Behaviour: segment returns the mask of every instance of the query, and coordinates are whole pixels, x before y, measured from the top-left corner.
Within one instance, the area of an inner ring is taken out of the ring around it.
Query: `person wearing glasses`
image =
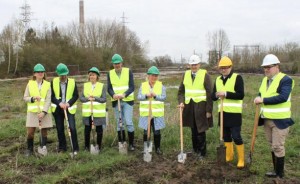
[[[189,60],[190,70],[187,70],[184,75],[178,91],[178,99],[179,107],[183,108],[183,127],[191,127],[193,149],[197,156],[200,161],[206,156],[206,132],[209,128],[213,126],[212,117],[213,102],[211,98],[212,88],[211,78],[205,69],[200,69],[200,57],[197,55],[192,55]]]
[[[266,176],[271,177],[277,177],[281,178],[284,177],[284,168],[285,150],[284,143],[289,131],[289,127],[295,123],[291,118],[291,95],[294,85],[293,79],[289,76],[281,72],[279,66],[280,62],[276,55],[269,54],[264,57],[261,67],[262,66],[264,70],[265,76],[262,81],[261,85],[259,89],[259,95],[255,98],[254,103],[256,104],[260,104],[261,106],[259,125],[263,125],[267,141],[268,141],[272,151],[271,152],[274,170],[266,173]]]
[[[223,137],[226,148],[226,162],[232,161],[234,157],[234,151],[233,140],[236,146],[238,158],[237,168],[244,168],[244,147],[243,140],[241,135],[242,115],[242,110],[244,94],[244,85],[243,78],[238,74],[233,72],[232,69],[233,64],[229,57],[223,56],[218,64],[218,68],[221,75],[216,78],[213,90],[212,97],[212,101],[218,101],[218,110],[220,113],[220,107],[221,99],[223,99],[223,121],[224,125],[223,132]],[[220,115],[219,120],[220,122]]]

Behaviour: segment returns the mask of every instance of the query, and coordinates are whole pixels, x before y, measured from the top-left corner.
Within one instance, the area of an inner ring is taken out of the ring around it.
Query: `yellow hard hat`
[[[227,66],[232,66],[232,62],[230,58],[226,56],[224,56],[224,58],[223,56],[219,62],[218,67]]]

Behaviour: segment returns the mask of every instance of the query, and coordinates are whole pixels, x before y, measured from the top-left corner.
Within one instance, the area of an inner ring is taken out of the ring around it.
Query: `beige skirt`
[[[37,113],[27,112],[26,127],[39,127],[39,121],[37,115]],[[49,128],[53,127],[52,119],[52,115],[53,114],[49,113],[47,115],[46,114],[42,120],[41,125],[42,123],[42,128]]]

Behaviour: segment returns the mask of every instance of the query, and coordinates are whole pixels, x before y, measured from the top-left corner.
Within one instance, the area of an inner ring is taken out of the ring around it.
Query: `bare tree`
[[[222,57],[224,52],[229,50],[230,48],[230,42],[226,33],[223,29],[220,29],[213,32],[208,32],[207,35],[207,39],[210,50],[211,51],[216,53],[218,57],[216,58],[217,60],[216,62]]]

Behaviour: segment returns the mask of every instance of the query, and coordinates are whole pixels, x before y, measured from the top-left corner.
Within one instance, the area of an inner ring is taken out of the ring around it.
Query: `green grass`
[[[55,154],[57,142],[56,130],[52,129],[49,133],[49,139],[54,142],[48,145],[48,149],[50,154],[46,157],[33,157],[27,158],[23,156],[26,145],[26,131],[25,127],[26,115],[26,105],[23,101],[23,95],[27,81],[24,80],[20,81],[0,81],[0,107],[9,106],[10,112],[1,112],[0,117],[0,177],[3,182],[13,183],[95,183],[101,179],[101,183],[114,183],[122,181],[124,183],[132,183],[131,179],[126,177],[126,173],[122,169],[122,165],[139,160],[139,150],[128,156],[119,155],[116,140],[111,148],[116,134],[115,128],[116,124],[114,118],[113,112],[109,99],[107,105],[109,108],[109,122],[107,127],[104,131],[104,149],[99,156],[92,156],[90,153],[81,151],[77,158],[73,160],[67,154]],[[165,109],[165,118],[167,126],[162,132],[162,148],[166,157],[170,155],[177,155],[180,150],[179,127],[179,112],[177,108],[177,93],[179,84],[182,76],[173,77],[171,78],[162,78],[162,81],[167,88],[167,99]],[[299,110],[300,96],[299,77],[293,77],[295,81],[295,86],[292,98],[292,110],[295,123],[290,129],[289,135],[286,141],[286,162],[285,169],[287,178],[300,177],[300,137]],[[247,158],[249,151],[254,118],[255,108],[253,101],[258,91],[262,77],[262,75],[243,75],[245,86],[245,94],[243,114],[242,136],[245,144],[245,157]],[[250,181],[258,183],[263,183],[264,179],[264,173],[271,168],[271,158],[269,145],[266,141],[263,128],[259,126],[258,130],[254,153],[253,162],[249,169],[254,174],[250,176]],[[208,160],[216,160],[216,148],[219,144],[219,133],[217,125],[217,115],[216,104],[214,104],[214,127],[207,131],[207,136]],[[139,149],[142,149],[142,137],[143,131],[137,127],[139,114],[138,111],[138,105],[134,105],[134,122],[136,130],[136,137]],[[84,127],[81,120],[81,113],[79,110],[76,117],[79,145],[82,151],[83,145],[83,135]],[[184,128],[184,148],[187,152],[192,149],[191,140],[191,132],[189,128]],[[135,80],[136,94],[142,80]],[[38,146],[39,134],[35,134],[35,146]],[[165,174],[165,180],[171,179],[171,175]],[[78,83],[78,86],[81,92],[82,83]],[[212,75],[213,81],[217,75]]]

